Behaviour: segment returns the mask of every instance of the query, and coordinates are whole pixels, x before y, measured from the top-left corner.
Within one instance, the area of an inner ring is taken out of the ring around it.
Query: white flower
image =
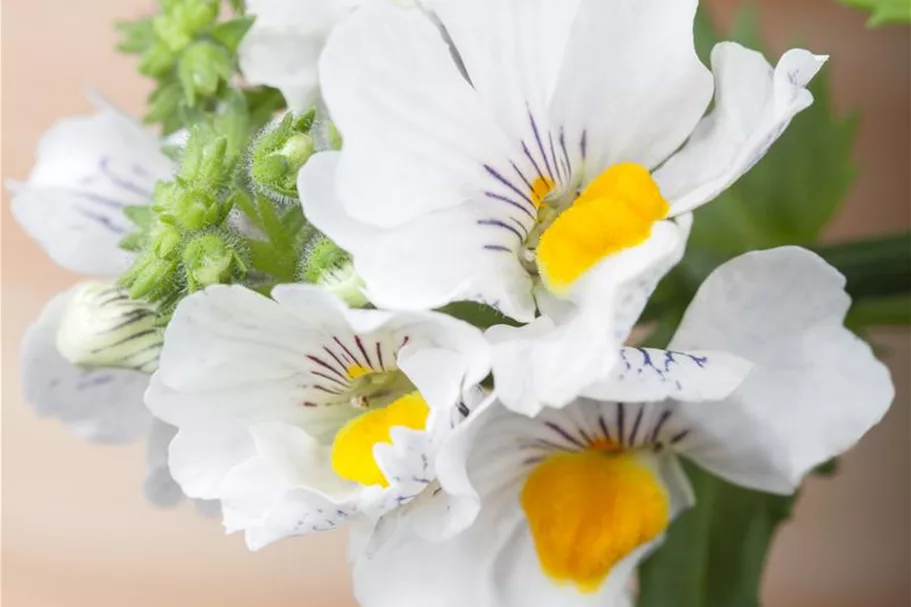
[[[317,102],[319,96],[317,67],[319,56],[333,28],[358,7],[363,4],[365,0],[247,0],[247,14],[256,17],[254,23],[242,41],[238,51],[241,70],[249,84],[273,86],[281,91],[289,108],[296,112],[302,112]],[[414,4],[405,0],[383,0],[403,4]]]
[[[135,229],[123,212],[124,207],[132,205],[149,205],[156,181],[170,177],[174,169],[173,163],[162,153],[160,139],[100,98],[93,98],[99,110],[94,115],[60,120],[42,138],[38,147],[36,163],[26,183],[6,183],[13,195],[12,212],[20,224],[48,253],[58,265],[79,273],[109,277],[117,276],[127,267],[131,256],[117,246],[120,240]]]
[[[25,183],[7,183],[13,194],[12,212],[24,229],[44,248],[55,262],[76,272],[111,278],[122,272],[132,257],[117,245],[124,236],[135,229],[122,212],[127,205],[149,205],[155,181],[171,176],[174,164],[162,153],[159,139],[98,96],[92,97],[99,110],[94,115],[61,120],[45,134],[39,145],[36,165]],[[100,283],[82,283],[58,295],[49,302],[25,334],[22,349],[22,376],[24,396],[40,416],[56,417],[73,433],[92,442],[123,443],[160,433],[141,400],[156,362],[161,340],[148,332],[154,316],[144,306],[130,301],[118,288]],[[151,440],[146,494],[151,502],[164,505],[175,503],[172,480],[154,466],[156,440]],[[88,367],[78,363],[111,364],[107,367]]]
[[[13,194],[12,212],[22,226],[58,264],[75,271],[102,277],[113,277],[125,268],[131,257],[117,243],[134,228],[122,212],[127,205],[149,205],[155,180],[168,178],[174,166],[162,153],[159,139],[99,97],[92,98],[99,108],[95,115],[61,120],[44,135],[38,148],[36,165],[25,183],[8,184]],[[129,441],[147,432],[150,418],[142,403],[142,394],[148,382],[148,375],[131,369],[85,369],[62,357],[57,347],[64,318],[70,315],[70,331],[90,332],[84,320],[93,313],[82,306],[82,319],[77,321],[68,313],[81,308],[71,306],[72,299],[86,295],[86,287],[82,284],[52,299],[26,334],[23,345],[23,379],[25,396],[41,415],[58,417],[76,433],[92,441],[115,442]],[[97,301],[114,314],[107,319],[116,325],[123,294],[112,288]],[[106,286],[88,287],[96,295]],[[75,347],[82,345],[70,339],[68,345]]]
[[[427,3],[444,30],[425,14],[379,3],[361,8],[334,30],[319,63],[323,96],[344,140],[343,152],[318,154],[301,171],[298,187],[306,217],[353,256],[356,270],[366,283],[367,295],[377,306],[398,309],[427,309],[464,298],[490,304],[523,323],[558,309],[567,334],[543,334],[520,353],[530,375],[554,379],[554,360],[570,366],[541,398],[556,407],[575,397],[587,379],[612,365],[612,358],[660,275],[679,259],[686,236],[689,211],[710,200],[752,166],[797,113],[813,101],[805,86],[825,60],[800,49],[789,51],[774,70],[759,54],[727,42],[714,48],[715,110],[702,118],[713,92],[712,74],[699,62],[693,47],[692,22],[697,0],[618,2],[595,0],[436,0]],[[513,406],[521,397],[502,394]]]
[[[677,457],[685,457],[732,483],[766,492],[791,493],[810,469],[849,448],[885,413],[894,395],[887,369],[875,359],[869,347],[841,325],[849,304],[843,277],[812,253],[791,247],[744,255],[717,269],[701,288],[667,351],[625,348],[619,367],[589,395],[561,410],[545,409],[536,419],[510,412],[495,402],[477,409],[440,450],[437,475],[446,492],[474,502],[477,518],[471,527],[443,544],[419,540],[403,527],[373,543],[356,559],[356,593],[364,607],[432,604],[436,606],[525,607],[529,605],[594,606],[614,604],[636,564],[661,538],[668,524],[694,499]]]
[[[435,447],[473,403],[462,400],[490,371],[485,341],[476,328],[441,314],[351,310],[332,295],[313,285],[281,285],[272,290],[272,300],[240,286],[213,286],[182,301],[168,327],[160,363],[145,397],[154,415],[180,429],[170,448],[170,470],[188,496],[221,500],[227,530],[245,530],[248,545],[254,549],[289,535],[331,528],[350,517],[379,515],[418,496],[433,481]]]

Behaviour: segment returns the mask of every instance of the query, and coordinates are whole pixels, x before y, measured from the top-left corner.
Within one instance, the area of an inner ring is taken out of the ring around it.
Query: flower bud
[[[162,334],[157,322],[157,310],[148,303],[131,299],[125,289],[108,284],[92,282],[76,288],[63,316],[56,337],[56,347],[61,356],[73,364],[92,367],[112,367],[130,369],[151,373],[157,368],[158,358],[162,345]]]
[[[258,191],[272,200],[280,203],[297,201],[297,174],[314,152],[314,142],[309,133],[315,114],[312,110],[297,118],[289,113],[279,122],[266,129],[253,144],[250,166],[250,176]]]
[[[189,289],[195,291],[210,285],[227,282],[237,268],[243,272],[244,266],[235,249],[221,236],[215,233],[208,233],[197,237],[188,243],[183,252],[183,263],[186,270]]]
[[[364,293],[364,284],[361,278],[356,274],[350,255],[327,238],[323,236],[319,236],[307,245],[304,256],[303,276],[306,281],[320,286],[340,297],[351,307],[362,307],[369,303]]]

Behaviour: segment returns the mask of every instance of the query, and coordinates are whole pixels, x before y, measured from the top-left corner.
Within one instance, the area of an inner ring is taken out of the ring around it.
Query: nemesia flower
[[[365,0],[246,0],[247,13],[256,19],[239,47],[239,61],[242,72],[250,84],[271,86],[280,89],[291,111],[301,112],[313,105],[319,97],[317,65],[319,56],[332,29],[354,10],[363,4]],[[407,5],[416,3],[408,0],[382,0]]]
[[[351,517],[376,517],[413,499],[433,482],[436,446],[473,406],[473,389],[490,371],[486,345],[478,329],[448,316],[429,312],[396,313],[349,309],[336,297],[314,285],[281,285],[273,289],[271,299],[237,285],[210,287],[181,301],[167,329],[159,369],[153,376],[145,401],[155,416],[180,429],[170,446],[170,471],[188,496],[221,500],[226,529],[244,532],[252,550],[289,535],[329,529]]]
[[[624,348],[617,368],[564,410],[545,409],[535,418],[513,413],[492,401],[478,408],[442,448],[437,459],[439,483],[450,495],[474,501],[477,517],[471,527],[444,543],[422,541],[403,528],[367,544],[368,549],[356,555],[355,580],[357,597],[365,607],[431,604],[437,606],[517,607],[535,604],[569,606],[610,605],[620,597],[636,564],[656,545],[675,516],[693,503],[693,493],[677,458],[685,457],[733,484],[774,493],[793,493],[807,471],[850,448],[888,409],[894,393],[887,369],[874,358],[869,347],[841,325],[851,301],[843,290],[845,278],[815,255],[801,249],[790,247],[743,255],[716,270],[700,288],[668,350]]]
[[[155,183],[172,175],[174,170],[173,162],[162,153],[160,139],[99,97],[93,97],[98,109],[94,115],[69,118],[59,121],[42,138],[38,147],[36,163],[26,182],[6,182],[12,194],[12,213],[26,232],[41,245],[58,265],[78,273],[115,278],[128,266],[131,255],[117,246],[121,239],[136,228],[122,212],[127,205],[149,205]]]
[[[713,77],[695,55],[692,26],[697,1],[644,0],[635,3],[594,0],[432,0],[426,4],[436,18],[381,2],[362,7],[333,31],[320,62],[320,82],[326,104],[345,141],[343,152],[317,155],[301,170],[298,188],[307,218],[352,255],[374,305],[397,309],[430,309],[458,299],[483,302],[524,323],[558,308],[564,328],[537,336],[516,352],[531,376],[549,378],[545,403],[559,407],[575,397],[589,376],[604,373],[661,274],[678,260],[687,234],[688,212],[713,198],[749,169],[765,152],[794,116],[813,101],[805,86],[825,60],[804,50],[790,50],[774,69],[759,54],[732,43],[718,44],[711,57],[715,76],[715,108],[703,118],[713,92]],[[500,395],[513,407],[522,399],[508,386]],[[570,360],[564,371],[554,378],[553,362]]]
[[[7,183],[13,195],[12,212],[21,225],[48,253],[55,262],[73,271],[113,278],[129,264],[130,254],[119,248],[118,242],[135,228],[123,213],[125,206],[150,204],[154,182],[170,176],[174,166],[162,153],[159,139],[99,97],[94,98],[98,111],[92,116],[63,119],[46,133],[39,144],[36,164],[26,183]],[[148,431],[150,418],[141,401],[149,376],[137,369],[89,369],[80,367],[57,352],[58,334],[73,297],[81,297],[88,308],[93,296],[106,303],[108,320],[116,326],[124,296],[115,289],[95,284],[87,289],[79,286],[52,299],[26,334],[23,345],[23,379],[26,398],[40,414],[57,416],[76,433],[90,440],[120,442],[134,439]],[[142,323],[147,316],[131,307],[129,311]],[[81,322],[69,323],[77,331]]]
[[[127,266],[132,256],[117,245],[134,228],[122,211],[127,205],[149,205],[156,180],[170,178],[174,164],[161,152],[161,140],[98,96],[92,98],[98,109],[94,115],[61,120],[39,142],[36,165],[25,183],[6,183],[13,195],[12,212],[24,229],[43,247],[57,264],[77,272],[112,278]],[[26,332],[22,348],[22,378],[25,397],[39,415],[56,417],[73,433],[92,442],[125,443],[156,432],[142,398],[157,360],[161,340],[151,330],[155,314],[141,303],[130,301],[123,291],[105,282],[82,283],[52,298]],[[173,482],[150,464],[146,495],[154,504],[167,505],[176,501]],[[158,457],[150,443],[150,461]]]

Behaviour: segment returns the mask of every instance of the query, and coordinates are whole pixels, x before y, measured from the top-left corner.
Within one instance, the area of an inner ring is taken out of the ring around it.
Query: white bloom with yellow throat
[[[364,607],[431,604],[437,607],[526,607],[530,605],[603,606],[621,599],[635,565],[658,543],[675,517],[693,503],[693,493],[678,460],[682,456],[734,484],[783,495],[794,491],[807,471],[850,448],[887,410],[895,394],[887,371],[865,344],[841,325],[850,302],[843,289],[845,279],[817,256],[802,249],[784,248],[744,255],[717,269],[700,288],[668,350],[625,348],[616,370],[563,410],[545,409],[535,418],[513,413],[494,401],[477,409],[447,442],[438,455],[438,478],[451,498],[474,503],[474,525],[444,543],[419,539],[405,527],[367,544],[368,550],[355,554],[355,593]]]
[[[376,517],[413,499],[435,480],[434,456],[439,442],[468,414],[477,384],[490,372],[486,343],[478,329],[445,315],[428,312],[395,313],[350,309],[334,296],[314,285],[279,285],[269,298],[239,286],[212,286],[181,301],[168,327],[160,363],[145,397],[154,415],[179,428],[170,448],[170,470],[188,496],[221,500],[226,529],[245,532],[248,546],[255,549],[283,537],[332,528],[350,518]]]
[[[320,61],[320,79],[325,102],[344,139],[343,151],[315,155],[300,173],[298,188],[307,218],[350,253],[375,305],[396,309],[431,309],[453,300],[479,300],[520,321],[529,323],[538,311],[559,316],[558,329],[545,332],[509,353],[523,358],[530,377],[548,377],[536,399],[557,407],[573,399],[589,378],[611,368],[617,350],[661,275],[680,258],[686,238],[689,211],[717,196],[764,154],[795,114],[813,102],[805,86],[825,60],[804,50],[789,50],[774,69],[759,54],[732,43],[719,44],[711,55],[715,78],[695,55],[692,26],[697,0],[643,0],[635,2],[588,0],[433,0],[425,4],[434,16],[382,2],[365,6],[334,29]],[[501,393],[514,407],[523,397],[505,385]],[[577,361],[554,375],[555,363]],[[715,90],[715,108],[704,115]]]

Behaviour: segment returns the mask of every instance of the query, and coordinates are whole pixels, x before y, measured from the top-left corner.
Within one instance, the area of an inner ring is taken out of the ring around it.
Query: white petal
[[[169,445],[169,465],[172,475],[187,496],[203,499],[218,499],[222,497],[222,486],[226,476],[236,467],[255,455],[254,443],[246,428],[239,425],[228,427],[223,425],[206,428],[181,428]]]
[[[84,193],[62,188],[34,188],[27,184],[13,188],[12,212],[20,224],[45,250],[55,263],[75,272],[100,276],[116,276],[127,268],[132,258],[131,254],[119,248],[119,242],[128,234],[136,229],[123,214],[122,207],[93,197],[87,198]]]
[[[156,416],[176,426],[206,425],[215,420],[238,422],[284,421],[288,423],[305,425],[312,434],[319,437],[334,431],[356,412],[346,407],[330,406],[311,407],[304,403],[322,403],[327,395],[312,386],[310,354],[322,351],[322,344],[331,338],[276,302],[243,287],[217,285],[182,300],[167,328],[159,371],[154,375],[145,401]],[[330,317],[334,310],[313,307],[310,322],[319,323]]]
[[[354,256],[356,271],[367,284],[367,295],[377,306],[395,309],[433,309],[457,300],[472,300],[486,303],[517,319],[532,320],[534,313],[531,278],[520,263],[517,252],[521,237],[528,232],[530,218],[514,206],[504,203],[468,203],[431,213],[396,228],[378,229],[359,222],[347,214],[335,193],[333,182],[338,153],[325,153],[312,157],[300,172],[299,189],[305,213],[311,222]]]
[[[465,68],[468,78],[486,105],[492,109],[498,123],[508,129],[512,137],[524,137],[528,129],[528,112],[546,120],[546,109],[554,88],[580,0],[432,0],[431,7],[445,27]]]
[[[57,296],[43,309],[39,317],[26,333],[22,344],[22,380],[26,400],[34,406],[38,415],[57,417],[73,432],[88,440],[100,442],[127,442],[144,435],[149,430],[151,418],[142,403],[142,395],[149,381],[149,376],[135,371],[115,369],[84,369],[72,365],[57,352],[55,341],[61,319],[72,293],[68,291]]]
[[[685,212],[712,200],[756,164],[787,127],[793,117],[812,103],[813,96],[805,87],[826,61],[826,57],[814,55],[804,50],[794,49],[784,54],[774,71],[760,53],[746,49],[735,43],[720,43],[713,49],[712,64],[716,82],[715,108],[696,128],[686,145],[655,172],[654,176],[664,195],[671,202],[673,214]]]
[[[681,226],[665,220],[656,224],[651,237],[642,245],[606,258],[579,280],[569,295],[573,307],[560,310],[561,316],[553,320],[541,320],[521,328],[493,327],[486,335],[493,343],[493,367],[498,396],[508,408],[533,417],[544,407],[562,407],[583,393],[584,389],[609,376],[618,360],[620,348],[658,281],[682,256],[688,224]]]
[[[571,32],[551,110],[552,119],[565,125],[567,139],[585,145],[587,174],[593,177],[618,161],[632,161],[651,168],[664,159],[684,141],[702,116],[711,97],[712,81],[709,73],[696,56],[693,43],[693,21],[697,0],[639,0],[635,2],[605,2],[601,0],[583,0]]]
[[[246,80],[252,85],[267,85],[281,90],[290,109],[297,112],[305,110],[314,102],[318,93],[318,74],[317,65],[320,54],[333,27],[354,8],[355,2],[340,0],[297,0],[293,2],[278,0],[248,0],[247,13],[257,19],[242,41],[238,51],[240,66]]]
[[[154,505],[160,507],[170,507],[182,502],[184,494],[180,487],[171,475],[168,463],[168,453],[170,444],[177,433],[177,428],[156,419],[153,423],[146,447],[147,470],[144,485],[144,492],[147,500]]]
[[[490,177],[484,167],[508,157],[513,145],[507,141],[458,69],[439,30],[421,11],[393,6],[391,2],[376,2],[359,10],[335,29],[320,60],[320,75],[325,101],[346,142],[339,168],[339,194],[351,216],[380,227],[392,227],[427,212],[457,205],[478,195]]]
[[[271,467],[276,470],[289,486],[304,486],[337,500],[349,499],[356,490],[356,485],[337,476],[332,470],[329,458],[331,449],[319,443],[301,429],[284,423],[266,423],[253,426],[251,430],[258,452]]]
[[[100,275],[118,275],[125,267],[130,258],[116,246],[120,239],[135,228],[122,213],[123,206],[149,204],[155,181],[171,176],[173,165],[162,153],[156,137],[114,109],[106,106],[95,115],[61,120],[46,133],[39,144],[36,165],[25,184],[8,184],[13,194],[12,211],[25,230],[46,249],[55,262],[77,272]]]
[[[711,471],[735,483],[762,490],[783,493],[792,492],[806,472],[851,447],[871,427],[880,420],[893,400],[894,392],[888,371],[874,356],[869,346],[841,325],[851,301],[844,291],[844,278],[815,254],[793,246],[743,255],[717,269],[700,288],[670,346],[675,349],[707,348],[726,351],[751,361],[756,366],[745,382],[726,401],[709,404],[685,403],[678,410],[692,430],[680,444],[679,450]]]
[[[607,401],[644,402],[656,402],[671,398],[682,401],[705,401],[720,400],[729,396],[746,378],[753,366],[747,361],[725,352],[713,351],[691,351],[683,352],[645,348],[625,347],[620,352],[620,359],[608,378],[591,386],[583,392],[586,397]]]

